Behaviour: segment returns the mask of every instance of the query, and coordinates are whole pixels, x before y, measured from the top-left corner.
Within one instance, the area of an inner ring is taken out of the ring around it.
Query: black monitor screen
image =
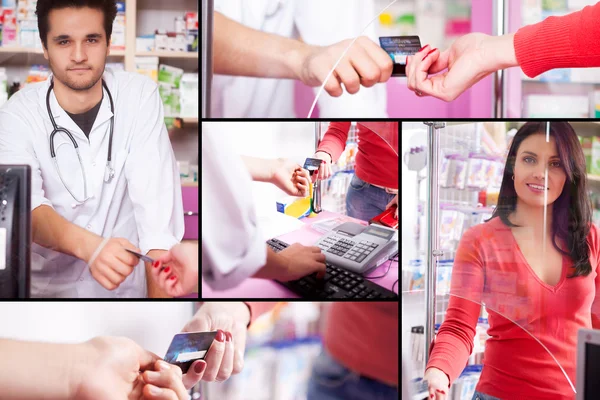
[[[584,382],[585,390],[585,399],[600,399],[600,345],[591,343],[586,343],[585,348],[585,384]]]
[[[30,267],[31,230],[31,168],[26,165],[0,165],[0,298],[24,298],[29,297]]]

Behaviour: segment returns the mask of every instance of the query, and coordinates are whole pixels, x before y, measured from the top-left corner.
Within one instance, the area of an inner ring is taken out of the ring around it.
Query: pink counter
[[[202,298],[298,298],[299,296],[274,281],[261,279],[249,278],[236,288],[223,291],[214,291],[207,284],[202,283]],[[313,218],[304,218],[300,220],[306,223],[304,228],[276,237],[289,244],[298,243],[305,245],[312,245],[320,238],[321,234],[310,227],[311,223],[324,219],[333,218],[341,215],[334,213],[325,211]],[[391,290],[394,283],[398,278],[398,262],[384,262],[380,267],[370,272],[368,276],[380,276],[384,274],[389,264],[390,268],[388,273],[385,277],[377,279],[370,279],[372,282]],[[365,221],[355,220],[355,222],[366,225]],[[393,290],[397,292],[399,286],[399,282]]]

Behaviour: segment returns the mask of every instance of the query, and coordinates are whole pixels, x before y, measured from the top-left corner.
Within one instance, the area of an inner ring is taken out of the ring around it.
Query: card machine
[[[330,232],[317,241],[316,246],[320,247],[328,263],[358,273],[363,273],[382,264],[392,255],[398,252],[398,241],[397,230],[382,226],[374,225],[364,226],[350,221],[337,226]]]

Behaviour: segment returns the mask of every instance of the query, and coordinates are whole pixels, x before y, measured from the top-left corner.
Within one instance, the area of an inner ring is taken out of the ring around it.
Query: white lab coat
[[[358,36],[379,10],[375,9],[374,0],[215,0],[214,9],[226,16],[251,28],[285,37],[300,38],[308,44],[325,46]],[[294,80],[239,77],[215,75],[213,79],[213,86],[211,104],[211,115],[215,118],[259,118],[296,117],[294,109]],[[371,88],[361,87],[357,94],[351,95],[345,92],[341,97],[335,98],[323,91],[318,101],[320,117],[335,118],[354,117],[387,118],[387,99],[385,84],[378,84]],[[374,21],[364,33],[379,46],[375,28],[378,21]],[[315,95],[320,88],[316,87],[313,91]],[[297,116],[305,119],[307,114]]]
[[[138,247],[145,253],[152,249],[168,249],[181,240],[184,229],[179,173],[164,122],[163,107],[156,84],[148,78],[138,74],[106,70],[103,77],[113,97],[115,111],[112,158],[115,175],[110,183],[104,183],[111,113],[109,99],[105,91],[101,106],[88,139],[77,125],[59,105],[53,91],[50,97],[50,106],[57,125],[68,129],[78,143],[87,179],[88,196],[94,196],[82,205],[74,206],[75,202],[60,180],[50,155],[49,138],[53,128],[49,118],[45,100],[51,77],[46,81],[28,85],[12,97],[0,110],[0,161],[9,164],[29,164],[32,169],[32,210],[42,205],[51,206],[68,221],[104,237],[123,237]],[[87,262],[65,254],[33,244],[31,252],[32,273],[31,280],[31,294],[35,297],[145,297],[147,293],[144,265],[141,261],[131,275],[114,291],[105,290],[91,275]],[[59,133],[55,137],[56,158],[63,178],[78,198],[83,198],[83,182],[80,165],[68,136]]]
[[[202,155],[201,159],[202,183],[202,280],[216,290],[225,290],[236,286],[252,275],[266,264],[266,244],[257,224],[257,218],[252,195],[252,179],[240,156],[232,152],[228,143],[220,137],[215,127],[219,124],[202,123]]]

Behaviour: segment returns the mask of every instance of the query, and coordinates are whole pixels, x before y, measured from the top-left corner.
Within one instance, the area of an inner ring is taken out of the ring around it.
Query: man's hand
[[[191,321],[183,328],[183,332],[214,331],[219,331],[216,338],[206,356],[204,365],[199,361],[194,362],[183,379],[185,386],[191,389],[199,380],[210,381],[224,381],[232,375],[241,372],[243,366],[247,327],[250,321],[250,313],[248,307],[243,302],[222,302],[216,303],[208,302],[203,304]]]
[[[324,88],[331,96],[338,97],[343,93],[342,83],[348,93],[353,94],[358,92],[361,85],[365,87],[371,87],[378,83],[382,83],[388,81],[391,75],[393,67],[393,62],[390,56],[376,44],[366,37],[362,36],[350,47],[327,81]],[[352,40],[348,39],[326,47],[308,46],[300,58],[296,73],[298,78],[305,84],[309,86],[320,86]]]
[[[305,197],[309,194],[310,176],[307,170],[304,169],[299,165],[289,160],[282,158],[270,161],[272,162],[271,178],[268,180],[270,182],[291,196]]]
[[[132,273],[134,268],[139,262],[138,258],[124,249],[129,249],[139,253],[141,251],[127,240],[123,238],[111,238],[107,241],[102,249],[93,260],[89,259],[104,240],[99,236],[92,244],[84,261],[90,262],[90,270],[93,277],[97,281],[105,288],[109,290],[114,290]]]
[[[152,368],[159,357],[143,349],[130,339],[117,337],[98,337],[77,346],[72,373],[74,377],[73,399],[82,400],[110,399],[119,400],[142,400],[143,383],[139,373]]]
[[[160,257],[152,268],[151,275],[152,279],[159,287],[163,291],[170,296],[175,297],[183,296],[191,293],[198,288],[198,273],[199,269],[198,256],[198,245],[184,242],[176,245]],[[165,267],[161,272],[161,266]]]
[[[267,264],[253,275],[253,277],[265,279],[273,279],[281,281],[289,281],[298,279],[316,272],[319,275],[324,275],[326,269],[325,260],[326,259],[320,248],[315,246],[304,246],[298,243],[295,243],[278,253],[276,253],[271,249],[267,247]]]

